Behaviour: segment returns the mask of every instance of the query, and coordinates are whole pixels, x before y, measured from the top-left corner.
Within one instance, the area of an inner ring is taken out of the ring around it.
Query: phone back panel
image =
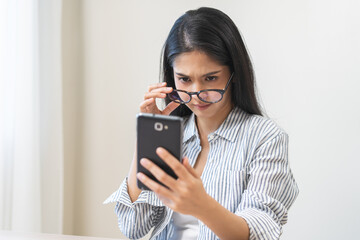
[[[152,179],[157,182],[159,182],[154,176],[139,163],[140,159],[145,158],[149,159],[161,168],[172,177],[177,178],[176,174],[172,170],[156,153],[157,147],[162,147],[166,149],[181,162],[182,160],[182,150],[183,128],[183,123],[182,118],[173,116],[167,116],[141,113],[137,115],[137,165],[138,167],[137,172],[143,172]],[[141,189],[149,190],[141,181],[137,180],[138,187]]]

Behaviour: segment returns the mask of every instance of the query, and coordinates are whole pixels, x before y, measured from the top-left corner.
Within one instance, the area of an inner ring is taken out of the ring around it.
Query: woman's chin
[[[212,117],[214,109],[212,107],[213,104],[209,104],[207,105],[195,105],[189,106],[190,110],[198,117]]]
[[[199,104],[191,106],[195,109],[197,110],[195,111],[201,112],[205,111],[211,107],[213,105],[210,103],[206,104]]]

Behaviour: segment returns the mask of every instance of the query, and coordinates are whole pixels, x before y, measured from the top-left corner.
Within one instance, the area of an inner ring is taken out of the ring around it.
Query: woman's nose
[[[192,100],[195,100],[197,102],[201,101],[200,100],[197,95],[198,94],[193,94],[192,96]]]
[[[191,92],[193,93],[197,93],[202,90],[204,90],[200,87],[195,87],[197,88],[193,88]],[[201,101],[198,96],[197,94],[192,94],[192,99],[196,101],[197,102]]]
[[[189,91],[194,92],[198,92],[204,89],[204,86],[202,84],[196,83],[198,84],[193,84],[193,85]]]

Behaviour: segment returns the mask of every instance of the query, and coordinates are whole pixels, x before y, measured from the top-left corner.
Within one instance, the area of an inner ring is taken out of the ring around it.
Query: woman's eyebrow
[[[221,70],[217,71],[215,71],[207,73],[202,76],[203,77],[215,74],[221,72]],[[184,77],[188,77],[188,76],[182,73],[175,72],[176,74]]]

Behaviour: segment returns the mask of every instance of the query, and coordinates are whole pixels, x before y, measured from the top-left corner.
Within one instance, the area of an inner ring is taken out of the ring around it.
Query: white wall
[[[357,152],[360,147],[360,99],[357,95],[360,90],[360,45],[360,34],[359,1],[346,0],[338,1],[313,0],[303,1],[267,0],[249,1],[151,1],[83,0],[81,8],[81,37],[82,95],[82,119],[79,128],[80,153],[75,174],[74,233],[81,235],[116,237],[122,236],[117,227],[117,221],[112,206],[102,206],[102,201],[117,188],[128,171],[134,150],[135,132],[135,115],[148,85],[158,81],[160,50],[173,23],[186,10],[206,6],[216,7],[228,14],[238,26],[246,42],[254,63],[260,96],[269,116],[276,120],[290,135],[290,158],[291,166],[300,189],[300,194],[289,214],[289,222],[284,228],[283,239],[299,240],[308,239],[352,239],[357,235],[360,195],[357,178],[360,158]]]
[[[82,5],[80,1],[66,0],[62,0],[62,47],[63,101],[63,116],[64,156],[64,192],[63,234],[74,234],[77,227],[78,223],[74,221],[77,212],[75,207],[75,203],[79,202],[76,194],[81,186],[78,183],[77,173],[81,171],[82,167],[80,166],[82,149],[82,136],[83,114],[82,110],[83,102],[83,88],[82,47],[82,23],[81,19],[82,9]]]

